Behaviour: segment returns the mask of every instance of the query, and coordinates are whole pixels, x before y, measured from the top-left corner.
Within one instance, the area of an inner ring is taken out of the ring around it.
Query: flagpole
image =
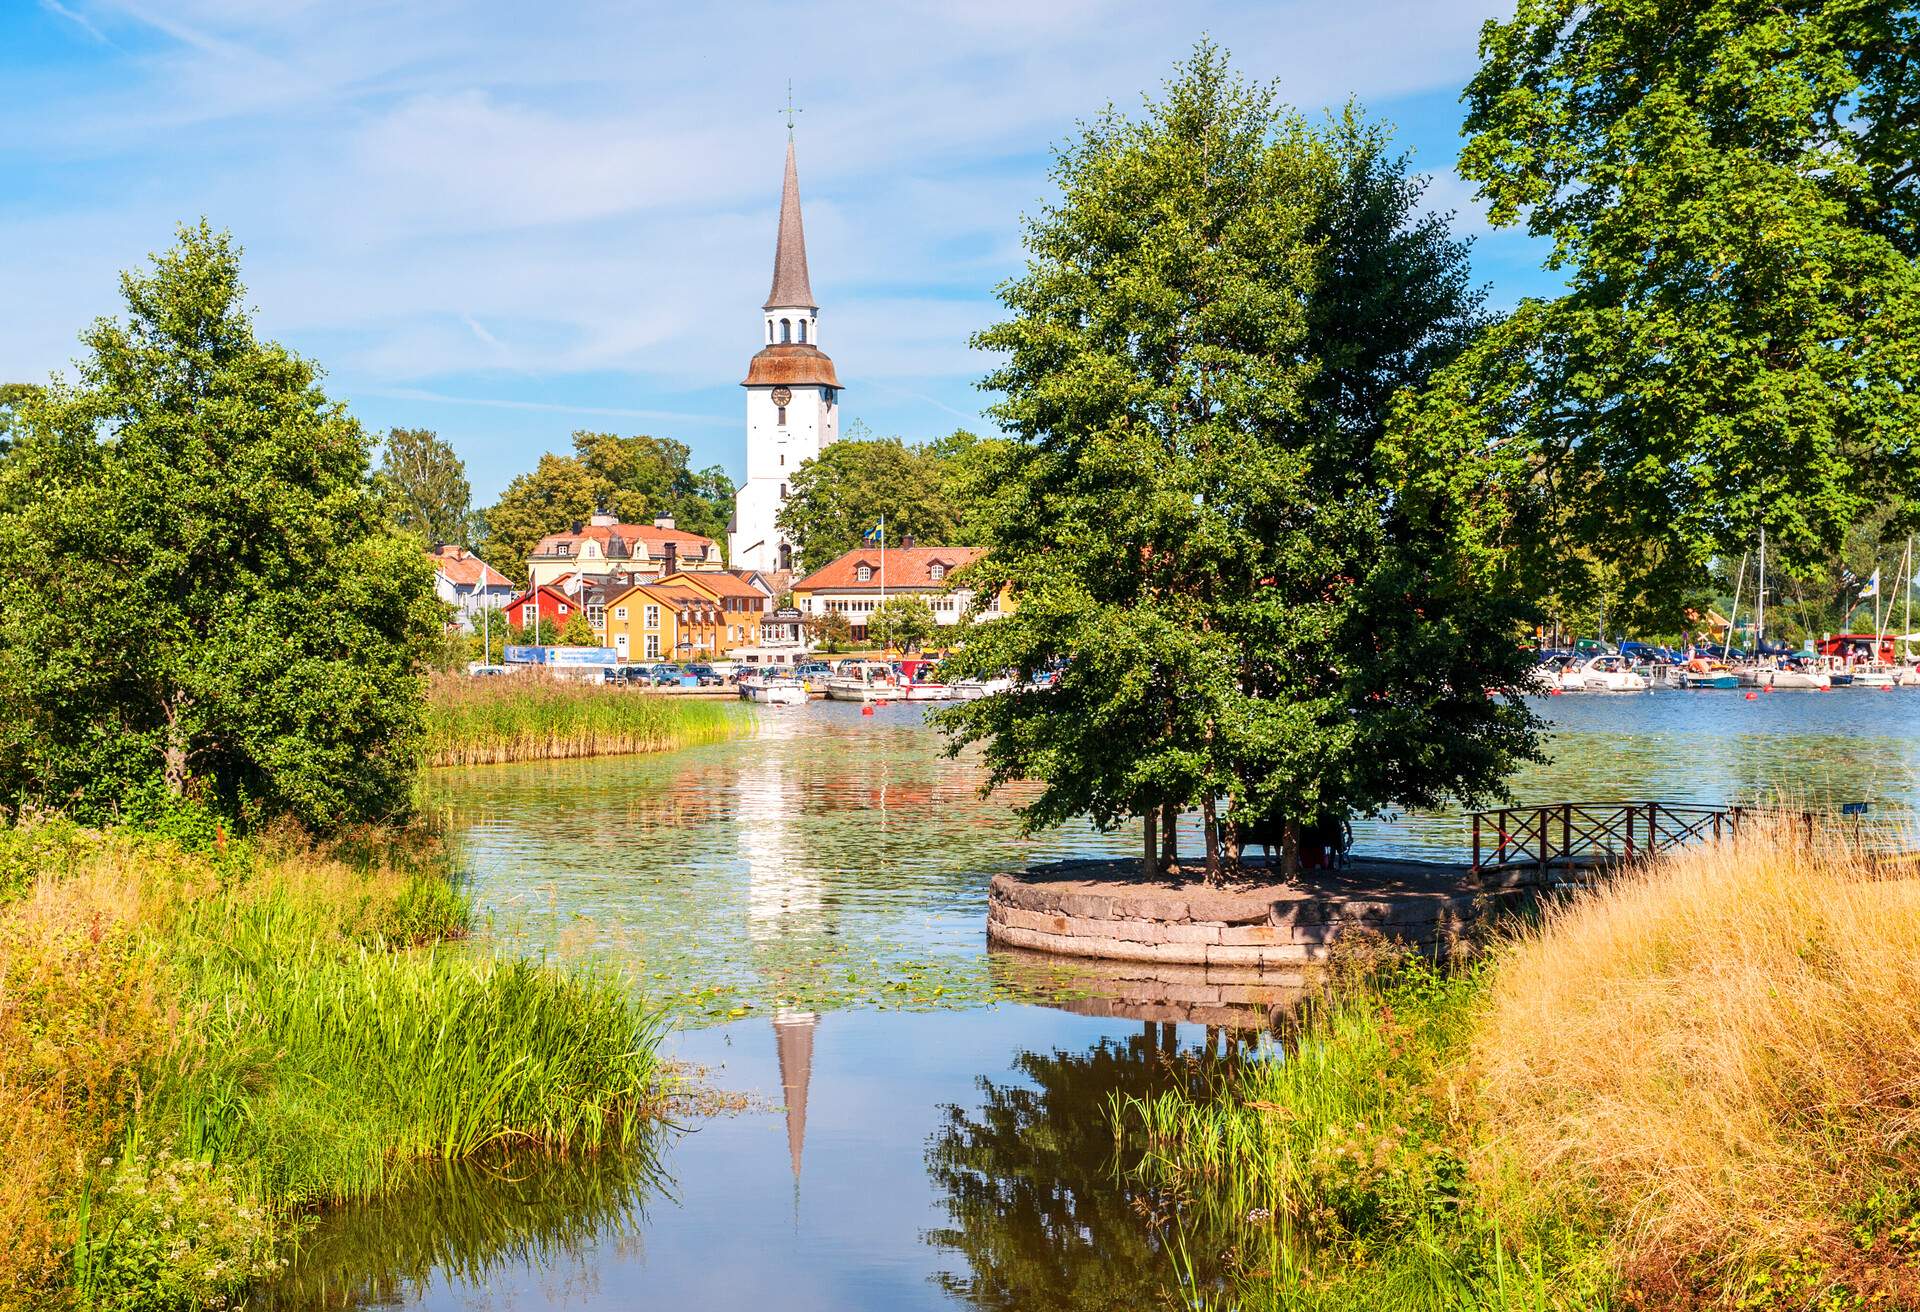
[[[880,606],[883,612],[886,601],[886,562],[885,525],[884,514],[879,519],[880,537]],[[883,648],[883,653],[890,650],[890,638]]]

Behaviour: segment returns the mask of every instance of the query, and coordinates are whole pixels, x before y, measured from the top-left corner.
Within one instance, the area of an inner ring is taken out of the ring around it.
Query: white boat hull
[[[904,691],[905,699],[909,701],[928,702],[952,700],[956,694],[948,685],[933,683],[908,685]]]
[[[1831,688],[1831,677],[1825,673],[1778,669],[1762,669],[1742,672],[1740,678],[1742,685],[1777,690],[1810,690]]]
[[[990,679],[992,680],[962,681],[952,686],[953,696],[960,700],[974,700],[1013,690],[1013,682],[1008,679]]]
[[[856,680],[834,680],[827,682],[826,695],[829,699],[856,702],[890,702],[898,699],[899,690],[892,686],[864,684]]]
[[[761,686],[743,690],[742,695],[756,704],[779,705],[804,704],[808,699],[807,689],[798,684],[783,684],[779,685]]]

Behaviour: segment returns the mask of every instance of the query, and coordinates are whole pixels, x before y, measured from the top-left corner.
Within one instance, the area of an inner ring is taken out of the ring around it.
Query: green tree
[[[672,516],[678,528],[725,542],[727,524],[733,510],[734,486],[722,467],[714,466],[696,473],[689,468],[690,449],[680,442],[643,435],[628,437],[584,431],[573,434],[576,456],[599,482],[599,508],[626,522],[645,524],[660,516]]]
[[[379,477],[389,499],[390,513],[396,525],[432,543],[465,544],[470,530],[471,492],[464,465],[452,448],[431,430],[392,428],[384,445]]]
[[[963,674],[1069,663],[1051,690],[990,697],[941,712],[954,749],[983,742],[992,785],[1033,778],[1043,785],[1022,815],[1030,827],[1088,814],[1103,827],[1144,815],[1150,868],[1171,848],[1173,808],[1202,808],[1212,871],[1222,864],[1216,798],[1230,798],[1237,822],[1271,824],[1294,840],[1303,825],[1381,808],[1492,794],[1515,757],[1536,751],[1533,720],[1516,698],[1488,697],[1525,677],[1516,607],[1497,576],[1506,559],[1477,502],[1484,471],[1467,450],[1387,427],[1394,398],[1453,355],[1480,320],[1462,246],[1422,206],[1419,186],[1378,129],[1347,113],[1319,132],[1231,73],[1219,48],[1202,43],[1139,122],[1107,111],[1057,156],[1061,201],[1028,223],[1026,272],[999,290],[1012,315],[975,339],[1003,359],[984,385],[1005,394],[993,413],[1016,443],[998,462],[1004,490],[989,502],[985,557],[968,571],[978,596],[1012,589],[1015,613],[975,627],[956,661]]]
[[[1765,529],[1772,567],[1797,570],[1839,549],[1849,526],[1886,501],[1911,520],[1920,454],[1911,436],[1920,417],[1920,277],[1916,272],[1915,124],[1920,122],[1920,82],[1911,75],[1920,16],[1881,0],[1780,4],[1751,0],[1706,0],[1680,7],[1621,0],[1519,0],[1513,19],[1482,28],[1482,66],[1468,87],[1463,174],[1477,183],[1497,225],[1519,225],[1553,243],[1549,267],[1566,272],[1566,295],[1526,302],[1435,383],[1423,424],[1456,428],[1463,447],[1500,452],[1516,522],[1541,539],[1537,577],[1574,562],[1569,542],[1592,548],[1589,558],[1632,565],[1623,593],[1669,615],[1714,555],[1740,555]]]
[[[23,408],[12,457],[0,464],[0,572],[8,581],[7,605],[0,607],[0,798],[100,815],[155,781],[246,814],[285,813],[320,829],[404,811],[416,769],[425,707],[421,664],[441,628],[428,565],[414,539],[391,528],[369,473],[369,442],[358,425],[320,390],[316,367],[257,335],[242,302],[238,248],[202,220],[145,271],[122,275],[126,321],[102,319],[85,332],[77,381],[56,383]]]
[[[919,648],[938,631],[938,622],[930,604],[925,598],[915,595],[890,597],[870,614],[866,625],[870,641],[888,647],[909,651]]]
[[[844,651],[852,639],[851,623],[843,613],[831,611],[806,618],[804,622],[805,629],[810,639],[823,651],[830,654]]]
[[[575,611],[560,627],[559,634],[552,640],[559,645],[591,647],[600,645],[599,640],[584,612]]]
[[[597,511],[604,484],[577,458],[543,454],[534,471],[514,477],[496,504],[483,514],[484,540],[483,555],[493,567],[519,583],[527,581],[527,557],[542,538],[588,520]]]
[[[31,399],[39,395],[41,390],[36,385],[21,383],[0,384],[0,456],[10,449],[13,429],[18,411]]]
[[[865,440],[850,437],[830,444],[796,471],[776,522],[795,547],[804,569],[817,568],[859,545],[862,534],[884,517],[890,545],[910,536],[927,543],[950,543],[959,519],[949,498],[939,462],[925,449],[891,437]]]

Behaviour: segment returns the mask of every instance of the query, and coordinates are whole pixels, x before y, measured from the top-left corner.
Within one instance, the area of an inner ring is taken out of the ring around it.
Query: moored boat
[[[1010,676],[998,676],[989,678],[960,680],[951,685],[954,697],[960,700],[974,700],[1010,691],[1015,687],[1015,682]]]
[[[846,662],[826,683],[826,696],[834,700],[865,702],[890,702],[901,698],[901,688],[891,667],[879,661]]]
[[[1580,691],[1629,692],[1647,691],[1649,684],[1645,676],[1631,668],[1627,660],[1616,654],[1600,654],[1587,660],[1576,671]]]

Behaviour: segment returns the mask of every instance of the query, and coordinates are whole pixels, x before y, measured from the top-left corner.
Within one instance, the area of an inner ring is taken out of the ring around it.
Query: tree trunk
[[[187,779],[187,753],[184,727],[180,720],[180,708],[170,700],[164,706],[167,722],[163,760],[163,779],[169,795],[178,798],[184,796]]]
[[[1297,878],[1300,872],[1300,825],[1296,819],[1288,818],[1282,823],[1282,875],[1289,879]]]
[[[1222,874],[1220,855],[1219,827],[1216,815],[1216,802],[1210,790],[1203,796],[1202,807],[1205,853],[1205,878],[1210,885],[1221,882]]]
[[[1177,870],[1179,862],[1178,841],[1178,809],[1171,805],[1161,807],[1161,843],[1160,862],[1162,873]]]
[[[1150,880],[1156,879],[1160,873],[1159,854],[1157,840],[1157,808],[1149,807],[1143,815],[1144,841],[1144,855],[1143,878]]]
[[[1231,870],[1238,872],[1242,861],[1242,848],[1239,825],[1233,819],[1230,811],[1228,818],[1221,823],[1222,843],[1226,865]]]

